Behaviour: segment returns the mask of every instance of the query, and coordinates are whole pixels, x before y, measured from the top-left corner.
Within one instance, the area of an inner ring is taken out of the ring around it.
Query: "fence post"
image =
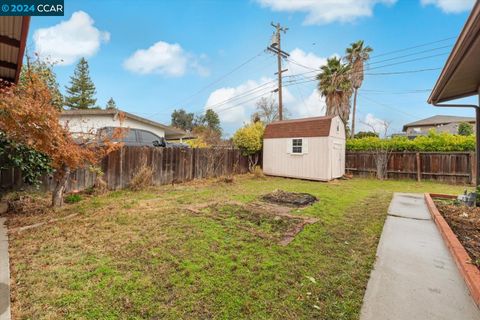
[[[418,152],[416,152],[416,158],[417,174],[417,181],[420,182],[421,180],[421,164],[420,153]]]
[[[476,186],[476,156],[475,152],[470,152],[470,169],[471,173],[470,178],[470,183]]]

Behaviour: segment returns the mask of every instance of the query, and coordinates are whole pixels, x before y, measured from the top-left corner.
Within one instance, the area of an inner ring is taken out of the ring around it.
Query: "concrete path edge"
[[[8,240],[7,228],[5,225],[6,218],[0,218],[0,320],[11,320],[10,297],[10,268],[9,263]]]
[[[442,236],[445,243],[452,255],[461,275],[463,278],[471,294],[471,295],[477,306],[480,310],[480,270],[474,265],[472,263],[469,255],[437,208],[433,200],[435,198],[452,199],[452,195],[433,194],[425,193],[425,199],[426,203],[433,220]]]

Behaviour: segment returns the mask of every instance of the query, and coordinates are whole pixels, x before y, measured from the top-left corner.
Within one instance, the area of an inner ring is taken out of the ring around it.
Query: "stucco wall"
[[[90,115],[86,116],[70,115],[61,115],[60,119],[60,123],[68,128],[73,134],[84,133],[91,133],[95,134],[98,129],[105,127],[120,127],[139,129],[147,130],[161,137],[165,136],[164,130],[155,126],[151,125],[129,118],[125,119],[121,125],[118,117],[114,117],[113,115]]]

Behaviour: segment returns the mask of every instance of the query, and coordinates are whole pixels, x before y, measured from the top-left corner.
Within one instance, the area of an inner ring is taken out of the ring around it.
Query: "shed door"
[[[333,145],[332,160],[332,176],[333,178],[337,178],[343,176],[345,171],[345,151],[343,145],[343,144],[338,143],[334,143]]]

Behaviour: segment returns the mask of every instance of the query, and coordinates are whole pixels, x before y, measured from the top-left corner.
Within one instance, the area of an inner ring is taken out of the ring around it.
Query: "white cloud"
[[[317,116],[321,116],[325,115],[326,107],[325,99],[321,96],[317,89],[314,89],[310,95],[307,98],[297,97],[296,102],[294,106],[291,111],[295,116],[300,118]]]
[[[470,10],[473,6],[475,0],[421,0],[421,4],[424,6],[429,5],[433,5],[441,9],[443,12],[448,13],[459,13],[461,12]]]
[[[124,62],[124,67],[130,71],[141,74],[150,74],[154,73],[176,77],[182,76],[190,69],[203,76],[209,75],[209,70],[200,64],[199,59],[203,59],[207,58],[203,54],[198,58],[187,52],[177,43],[172,44],[162,41],[158,41],[147,49],[140,49],[136,51],[128,58]]]
[[[319,69],[322,65],[326,64],[327,58],[321,57],[311,52],[306,52],[298,48],[294,48],[290,53],[290,60],[294,61],[289,63],[288,70],[289,68],[288,74],[293,74],[304,73],[310,71],[314,71],[311,69]],[[311,74],[314,75],[314,73]]]
[[[271,93],[276,87],[276,80],[264,77],[259,80],[249,80],[235,87],[225,87],[217,89],[210,94],[204,107],[205,110],[210,108],[218,112],[222,125],[227,133],[232,133],[244,124],[251,120],[251,115],[256,111],[256,103],[264,92],[264,97],[277,99],[277,93]],[[288,112],[284,115],[290,118],[299,118],[324,115],[325,111],[325,102],[315,88],[308,97],[302,97],[303,92],[298,92],[288,87],[284,87],[283,92],[283,103]]]
[[[330,23],[335,21],[346,22],[351,22],[360,17],[368,17],[372,16],[374,6],[378,4],[384,4],[389,5],[394,4],[397,0],[294,0],[257,0],[262,6],[270,8],[275,11],[300,12],[308,13],[303,23],[309,25]]]
[[[375,117],[372,113],[368,113],[363,119],[359,121],[358,128],[356,131],[372,131],[372,130],[378,133],[383,136],[386,132],[385,132],[388,127],[388,121]],[[391,132],[387,132],[388,135]]]
[[[68,65],[74,63],[79,57],[89,57],[95,55],[98,51],[102,42],[105,43],[110,40],[110,33],[105,31],[101,31],[94,26],[94,20],[88,14],[83,11],[78,11],[73,13],[70,19],[48,28],[41,28],[35,31],[33,37],[35,45],[36,51],[41,57],[48,57],[60,65]]]
[[[225,87],[215,90],[210,94],[204,107],[205,110],[210,108],[218,112],[221,122],[227,124],[236,125],[237,128],[250,120],[250,116],[255,110],[257,101],[264,92],[266,97],[270,96],[269,92],[275,89],[276,85],[271,78],[264,77],[259,80],[249,80],[235,87]],[[290,99],[288,95],[286,99]]]

